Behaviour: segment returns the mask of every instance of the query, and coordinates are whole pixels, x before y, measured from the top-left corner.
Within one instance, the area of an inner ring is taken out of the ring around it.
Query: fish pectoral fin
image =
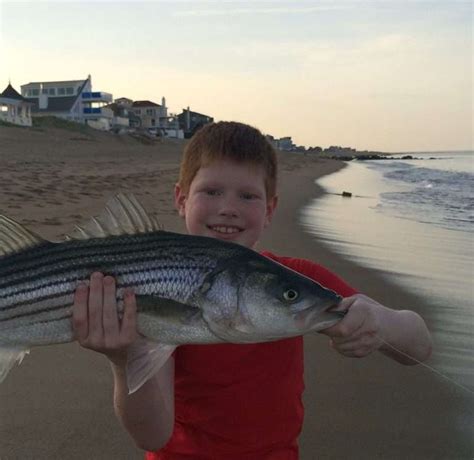
[[[11,369],[16,362],[20,365],[25,355],[29,353],[29,349],[17,347],[13,347],[11,348],[0,348],[0,383],[5,379]]]
[[[255,331],[248,323],[243,316],[239,313],[232,317],[220,318],[214,318],[210,315],[204,313],[203,318],[208,328],[218,337],[227,342],[236,343],[255,343]]]
[[[129,394],[133,393],[137,390],[159,371],[172,354],[177,345],[171,345],[159,343],[143,338],[139,338],[135,343],[131,345],[128,351],[126,371],[127,377],[127,383]]]
[[[168,298],[161,297],[154,295],[144,295],[136,294],[137,312],[140,314],[155,316],[159,317],[162,321],[167,320],[174,323],[178,321],[183,324],[189,324],[202,319],[202,313],[200,309]]]

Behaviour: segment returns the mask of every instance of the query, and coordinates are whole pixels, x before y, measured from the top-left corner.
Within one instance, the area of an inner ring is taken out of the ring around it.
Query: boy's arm
[[[413,311],[405,310],[393,310],[364,295],[357,294],[342,300],[336,310],[347,311],[346,316],[336,325],[322,332],[331,338],[331,344],[337,351],[346,356],[353,357],[363,357],[377,350],[403,364],[411,365],[426,360],[431,355],[432,347],[431,337],[425,323],[421,317]]]
[[[309,260],[283,257],[279,257],[267,252],[266,255],[313,279],[324,286],[333,290],[345,298],[338,305],[337,310],[347,311],[346,316],[336,325],[321,332],[331,337],[331,346],[343,355],[351,357],[363,357],[377,350],[403,364],[411,364],[428,359],[431,354],[432,346],[431,337],[424,321],[417,313],[407,310],[394,310],[384,306],[369,297],[360,294],[336,275],[325,268]]]
[[[112,367],[114,378],[114,408],[117,416],[133,439],[136,445],[143,450],[154,451],[164,446],[171,436],[173,428],[174,416],[174,387],[173,383],[174,367],[174,358],[171,356],[156,375],[151,378],[138,390],[132,394],[128,394],[125,368],[112,363]]]
[[[114,402],[115,412],[139,448],[147,450],[157,450],[165,444],[171,435],[174,423],[174,358],[170,358],[159,372],[134,393],[129,396],[126,378],[127,349],[138,337],[136,326],[136,303],[133,291],[126,292],[124,296],[124,311],[122,321],[119,321],[117,313],[115,280],[109,276],[104,277],[101,273],[95,273],[91,276],[89,289],[86,285],[79,286],[75,294],[73,310],[73,326],[76,338],[83,347],[105,354],[111,362],[114,378]]]

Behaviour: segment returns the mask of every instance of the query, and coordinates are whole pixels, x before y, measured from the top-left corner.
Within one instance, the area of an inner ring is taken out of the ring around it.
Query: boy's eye
[[[250,193],[244,193],[241,195],[243,199],[248,200],[250,200],[258,198],[257,195]]]
[[[209,189],[205,190],[205,193],[210,196],[217,196],[219,193],[220,192],[216,189]]]

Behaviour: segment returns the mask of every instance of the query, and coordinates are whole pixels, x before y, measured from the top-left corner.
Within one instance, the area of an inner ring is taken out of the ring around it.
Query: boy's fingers
[[[135,293],[131,290],[126,290],[124,293],[124,309],[120,333],[124,341],[130,343],[134,341],[137,335],[136,326],[137,328],[136,319],[136,315],[137,309]]]
[[[354,305],[354,301],[343,304],[344,300],[350,300],[351,298],[344,299],[341,303],[343,307],[350,306],[347,310],[346,308],[347,313],[341,321],[335,325],[329,328],[322,331],[322,333],[334,338],[349,338],[352,336],[360,329],[364,322],[366,317],[366,313],[358,308],[350,308]]]
[[[119,325],[116,302],[116,286],[114,278],[110,276],[106,276],[103,280],[103,308],[102,312],[103,328],[106,341],[112,340],[112,341],[118,337],[119,329]]]
[[[90,280],[88,309],[89,319],[89,337],[93,343],[103,337],[103,285],[103,275],[97,272],[92,274]]]
[[[74,334],[76,338],[80,343],[86,340],[88,335],[88,296],[89,292],[88,287],[84,284],[80,284],[76,289],[74,296],[73,312],[72,318]]]

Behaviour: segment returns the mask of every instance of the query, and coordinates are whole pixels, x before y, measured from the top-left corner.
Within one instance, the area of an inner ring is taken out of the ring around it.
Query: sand
[[[300,443],[302,459],[471,459],[474,455],[474,444],[471,437],[474,418],[472,397],[423,368],[402,366],[377,353],[364,359],[344,358],[330,349],[324,336],[305,337],[306,385],[305,397],[306,417]],[[183,224],[173,208],[172,189],[177,177],[183,142],[167,140],[145,144],[134,139],[86,130],[77,132],[54,128],[28,129],[0,127],[0,212],[20,221],[46,238],[58,240],[76,224],[99,212],[107,198],[120,191],[133,191],[151,213],[157,216],[168,231],[183,231]],[[0,388],[0,459],[140,459],[143,455],[133,444],[115,418],[112,407],[112,379],[106,359],[75,344],[36,348],[20,367],[14,368]],[[322,193],[314,183],[314,178],[339,170],[345,163],[286,153],[281,155],[280,205],[271,228],[261,242],[261,247],[282,254],[312,258],[337,273],[362,292],[393,308],[410,308],[422,314],[431,307],[423,300],[403,291],[380,273],[360,267],[333,253],[299,224],[299,214],[302,207]]]

